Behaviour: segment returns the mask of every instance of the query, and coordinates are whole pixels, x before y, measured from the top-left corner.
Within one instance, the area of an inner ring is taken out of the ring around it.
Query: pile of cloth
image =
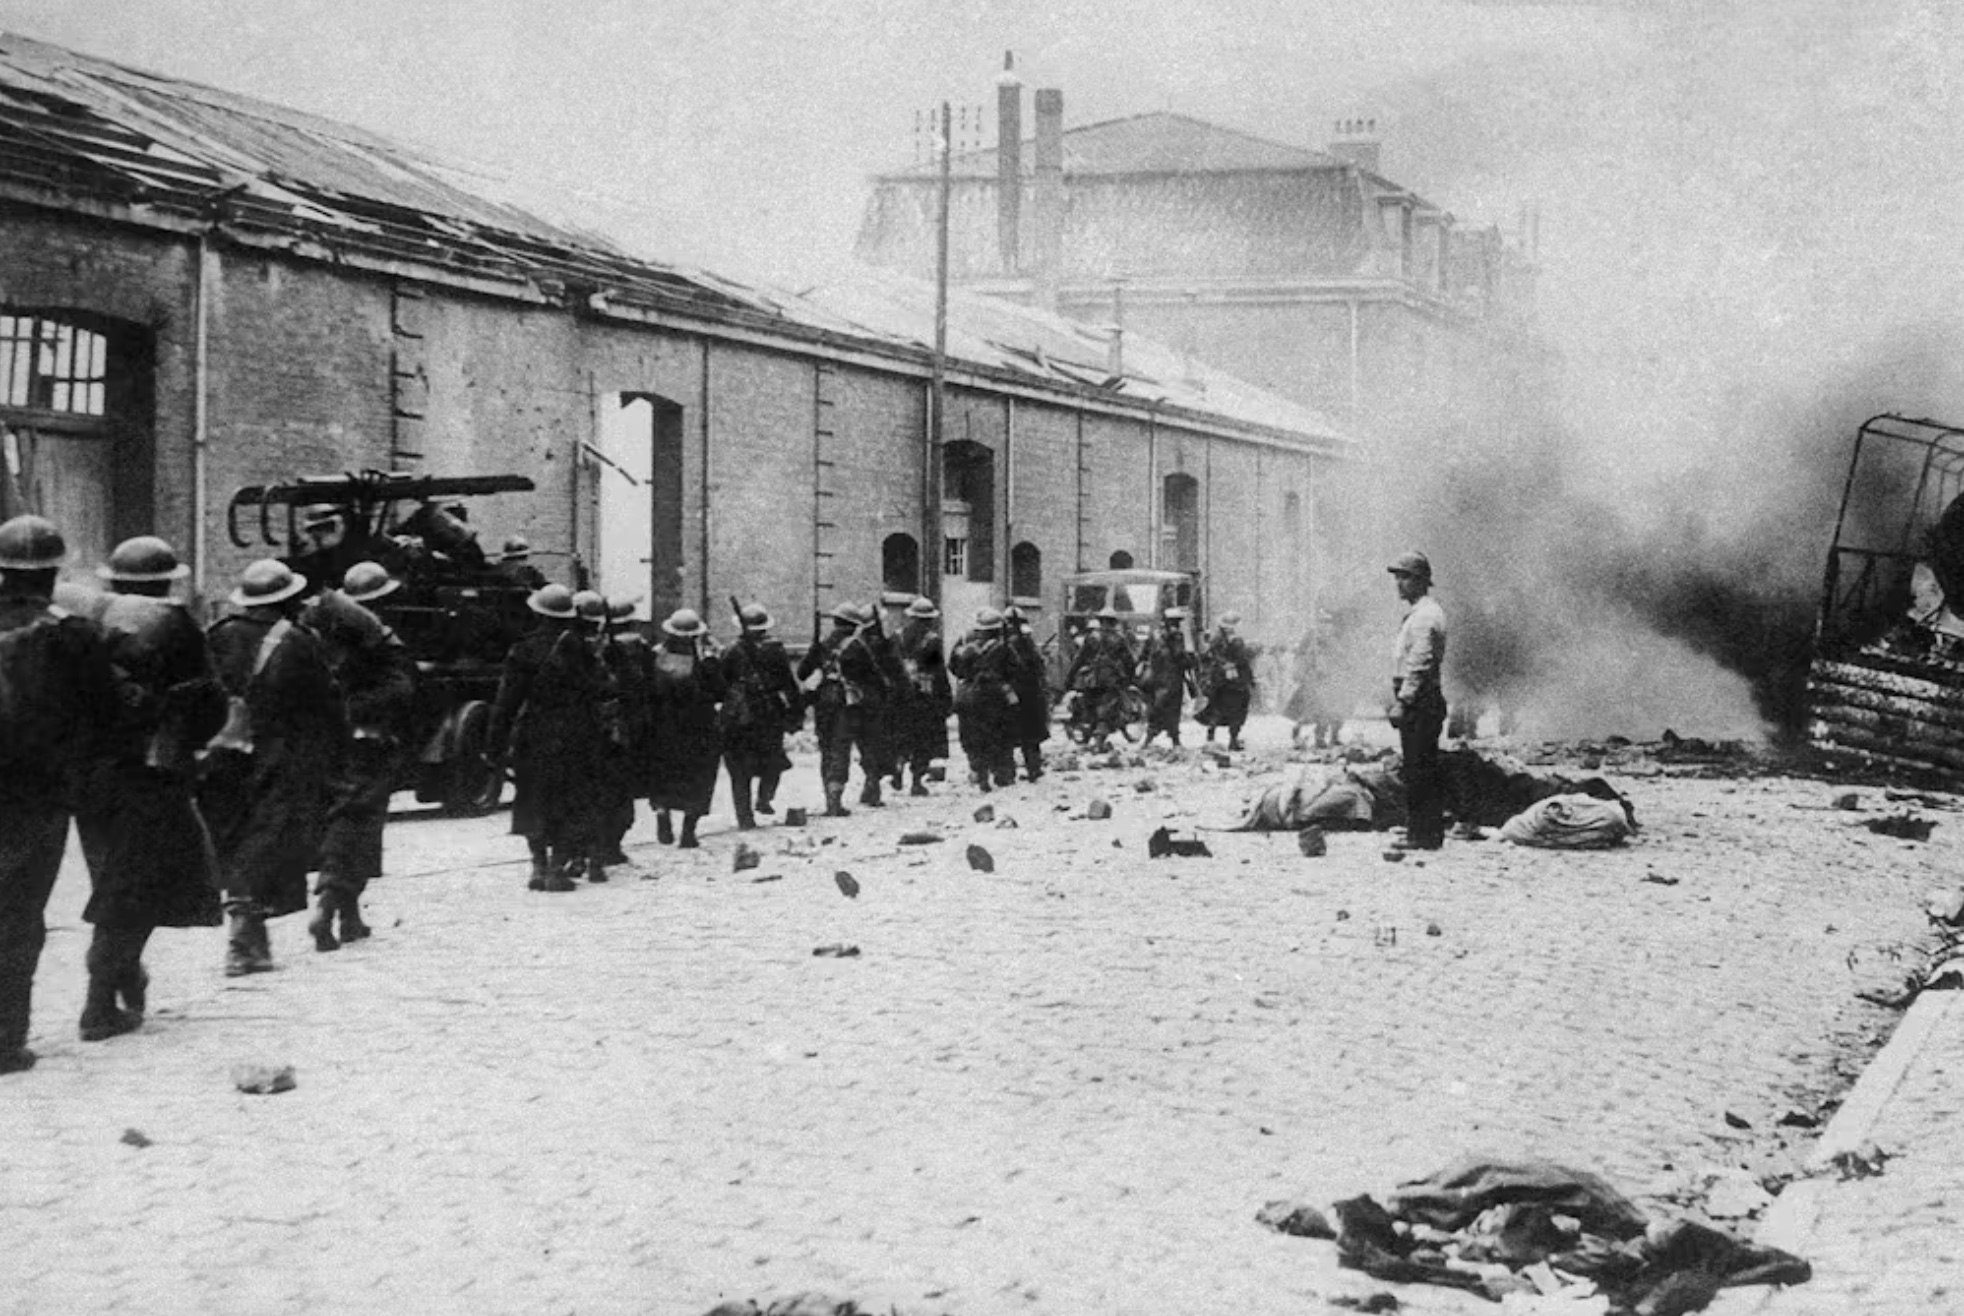
[[[1654,1223],[1598,1176],[1550,1162],[1465,1159],[1428,1178],[1401,1185],[1382,1205],[1367,1195],[1336,1203],[1339,1263],[1391,1282],[1450,1285],[1502,1301],[1513,1293],[1597,1299],[1596,1309],[1613,1313],[1689,1312],[1703,1309],[1719,1288],[1734,1285],[1800,1283],[1812,1275],[1808,1262],[1782,1251],[1750,1244],[1712,1226],[1688,1219]]]
[[[1537,774],[1510,760],[1489,758],[1463,746],[1441,754],[1448,816],[1462,826],[1504,828],[1528,814],[1512,841],[1568,848],[1615,843],[1636,830],[1635,809],[1627,799],[1599,774],[1575,779],[1559,774]],[[1262,793],[1230,831],[1300,830],[1312,825],[1327,830],[1378,830],[1403,825],[1406,818],[1406,795],[1400,759],[1395,754],[1377,762],[1347,765],[1327,779],[1310,767]],[[1543,801],[1565,800],[1561,809],[1534,811]],[[1599,810],[1587,801],[1596,801],[1610,807]]]

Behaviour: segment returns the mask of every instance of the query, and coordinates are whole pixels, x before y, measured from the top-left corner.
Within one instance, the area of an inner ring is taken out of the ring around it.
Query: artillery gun
[[[1807,689],[1809,742],[1817,746],[1888,766],[1964,777],[1964,429],[1929,420],[1882,414],[1858,428],[1826,569]]]
[[[497,807],[503,778],[486,756],[492,707],[507,651],[530,625],[529,586],[488,559],[469,523],[464,498],[534,491],[533,480],[520,475],[440,476],[370,470],[241,488],[227,508],[227,530],[236,547],[265,550],[322,584],[338,584],[348,567],[365,559],[382,563],[403,586],[386,600],[387,619],[416,661],[418,684],[401,789],[413,789],[418,800],[461,813],[481,813]]]

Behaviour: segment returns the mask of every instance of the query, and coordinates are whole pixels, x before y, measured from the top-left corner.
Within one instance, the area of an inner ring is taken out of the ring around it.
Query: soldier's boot
[[[681,833],[677,844],[679,848],[700,848],[696,833],[698,821],[702,815],[692,811],[684,811]]]
[[[868,807],[884,807],[881,788],[881,778],[869,776],[866,780],[859,798],[861,804]]]
[[[340,917],[339,930],[340,940],[345,944],[368,938],[372,935],[372,928],[364,921],[359,907],[360,893],[351,889],[343,890],[339,909]]]
[[[116,1003],[117,987],[124,967],[116,937],[110,930],[98,927],[85,959],[88,977],[85,1005],[80,1019],[79,1036],[85,1042],[98,1041],[133,1031],[139,1026],[140,1017],[122,1009]]]
[[[228,925],[227,955],[224,970],[225,977],[237,977],[270,971],[274,968],[263,914],[255,903],[248,899],[232,899],[225,902]]]
[[[313,938],[317,952],[330,952],[340,949],[340,942],[333,932],[333,923],[341,907],[341,892],[337,886],[323,885],[318,891],[316,912],[307,924],[307,930]]]
[[[659,843],[666,845],[675,843],[675,836],[669,811],[663,808],[657,812],[657,838]]]
[[[527,889],[534,891],[543,891],[550,876],[551,870],[548,847],[544,840],[528,838],[528,846],[531,857],[531,870]]]
[[[46,935],[37,919],[22,940],[27,944],[0,942],[0,1075],[25,1071],[36,1063],[36,1054],[25,1045],[29,1029],[34,971]]]
[[[571,873],[583,866],[584,853],[573,846],[553,846],[552,857],[541,890],[553,893],[568,892],[577,889]]]
[[[1215,737],[1216,727],[1209,725],[1206,731],[1205,738],[1206,743],[1211,744],[1215,742]]]
[[[916,763],[911,769],[912,783],[909,789],[910,796],[925,797],[930,794],[925,784],[927,773],[927,768],[925,764]]]
[[[590,883],[605,883],[610,880],[606,870],[604,856],[597,855],[588,857],[585,868],[587,879]]]
[[[142,955],[153,929],[149,927],[115,929],[115,939],[118,946],[116,984],[124,1008],[141,1020],[146,1014],[149,976],[142,962]]]
[[[1041,747],[1034,744],[1027,744],[1021,747],[1026,779],[1031,782],[1036,782],[1044,776]]]
[[[753,809],[753,779],[747,775],[739,775],[732,773],[731,784],[734,810],[739,830],[754,830],[757,826]]]
[[[834,817],[850,817],[850,811],[843,806],[842,799],[845,787],[843,783],[834,783],[828,782],[823,785],[825,800],[825,816]]]
[[[1244,748],[1238,729],[1231,729],[1228,745],[1228,749],[1232,751],[1242,751]]]
[[[775,816],[774,797],[781,775],[773,771],[758,776],[754,810],[757,815]]]

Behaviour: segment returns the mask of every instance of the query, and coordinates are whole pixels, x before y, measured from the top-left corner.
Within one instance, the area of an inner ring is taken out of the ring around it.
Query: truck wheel
[[[489,812],[498,806],[503,790],[503,777],[487,757],[490,707],[481,701],[472,701],[461,710],[459,727],[452,758],[445,764],[446,780],[442,803],[447,812],[461,816],[475,816]]]

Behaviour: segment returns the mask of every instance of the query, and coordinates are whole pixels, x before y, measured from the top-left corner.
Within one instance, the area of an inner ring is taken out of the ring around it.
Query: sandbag
[[[1603,849],[1622,844],[1635,830],[1624,805],[1578,793],[1542,799],[1507,821],[1498,832],[1501,839],[1525,846],[1558,849]]]

